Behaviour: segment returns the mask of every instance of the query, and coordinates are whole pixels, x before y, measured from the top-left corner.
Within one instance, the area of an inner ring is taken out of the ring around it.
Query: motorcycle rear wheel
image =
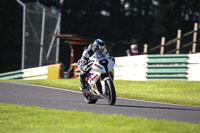
[[[87,93],[83,93],[84,98],[85,102],[87,102],[89,104],[95,104],[97,101],[97,99],[93,99],[92,95]]]
[[[113,105],[115,104],[116,100],[116,94],[114,85],[112,80],[111,79],[107,79],[109,80],[106,80],[107,90],[107,94],[109,101],[108,99],[108,104]]]

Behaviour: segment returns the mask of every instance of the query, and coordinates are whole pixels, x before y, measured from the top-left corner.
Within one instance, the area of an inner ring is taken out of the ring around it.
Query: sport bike
[[[109,55],[103,53],[103,51],[99,50],[95,52],[92,57],[90,57],[89,61],[91,65],[90,68],[89,72],[86,79],[87,87],[87,89],[83,91],[83,95],[86,102],[90,104],[94,104],[96,103],[98,99],[106,99],[110,105],[114,105],[116,101],[116,95],[115,88],[113,82],[114,72],[113,68],[115,63],[114,58],[109,56]]]

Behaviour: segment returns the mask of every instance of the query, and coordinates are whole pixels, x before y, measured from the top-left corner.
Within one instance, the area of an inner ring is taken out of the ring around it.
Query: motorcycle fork
[[[106,90],[106,85],[104,80],[99,81],[101,82],[102,94],[105,94]]]

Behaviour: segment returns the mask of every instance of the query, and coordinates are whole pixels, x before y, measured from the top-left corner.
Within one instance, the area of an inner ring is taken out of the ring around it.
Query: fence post
[[[51,42],[46,56],[46,60],[48,60],[49,59],[50,53],[52,49],[55,38],[55,36],[53,36],[51,40]],[[55,35],[58,31],[58,29],[60,25],[60,20],[61,22],[60,16],[57,22],[55,30],[53,34]]]
[[[164,54],[164,49],[165,41],[165,37],[162,37],[161,41],[161,45],[160,54]]]
[[[24,69],[25,59],[25,30],[26,26],[25,28],[26,24],[26,6],[21,0],[17,0],[18,3],[23,6],[23,19],[22,34],[23,34],[22,37],[22,56],[21,69],[23,70]]]
[[[59,54],[60,50],[59,52],[60,44],[60,38],[57,38],[56,51],[56,63],[59,63]],[[58,29],[57,34],[60,35],[61,23],[61,21],[58,22],[60,22],[59,25]],[[58,18],[58,20],[61,20],[61,13],[59,13]]]
[[[180,49],[181,37],[181,30],[178,30],[177,37],[177,41],[176,50],[176,54],[179,54],[180,53]]]
[[[42,19],[42,25],[41,30],[42,28],[41,32],[41,36],[40,49],[40,55],[39,62],[39,66],[42,66],[43,57],[43,53],[44,39],[44,35],[45,21],[45,17],[46,13],[45,15],[46,9],[43,8]]]
[[[194,26],[193,41],[192,49],[192,53],[196,53],[197,37],[198,25],[198,23],[195,23]]]
[[[148,53],[148,44],[144,44],[144,46],[143,53],[146,54]]]

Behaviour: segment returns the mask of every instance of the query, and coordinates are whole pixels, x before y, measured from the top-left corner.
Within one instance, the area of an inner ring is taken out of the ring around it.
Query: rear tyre
[[[97,99],[94,99],[92,95],[87,93],[83,93],[84,98],[85,102],[87,102],[89,104],[95,104],[97,101]]]
[[[114,85],[112,80],[110,79],[106,80],[106,82],[107,90],[106,88],[107,92],[108,100],[108,104],[113,105],[115,104],[116,100],[116,94]]]

